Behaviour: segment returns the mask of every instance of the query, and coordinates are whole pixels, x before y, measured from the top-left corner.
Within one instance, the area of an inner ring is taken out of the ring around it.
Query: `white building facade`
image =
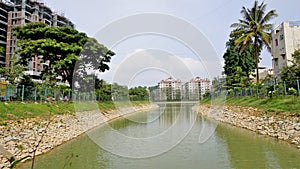
[[[201,99],[205,93],[210,92],[210,80],[208,79],[202,79],[199,77],[192,79],[188,82],[184,83],[181,82],[181,80],[176,80],[171,77],[168,78],[160,81],[157,88],[158,90],[153,93],[154,94],[153,99],[154,97],[156,101],[172,101],[177,100],[175,101],[184,100],[193,100],[193,101]]]
[[[182,96],[181,98],[182,86],[182,82],[180,80],[176,80],[171,77],[170,77],[166,79],[161,81],[158,83],[159,95],[159,100],[181,100]]]
[[[185,91],[184,90],[185,96],[185,98],[188,100],[197,100],[201,99],[204,94],[210,91],[210,80],[208,79],[201,79],[200,77],[196,77],[196,78],[190,80],[189,82],[185,83],[184,87]]]
[[[283,22],[278,28],[274,29],[271,33],[271,52],[273,59],[272,58],[273,65],[274,77],[278,78],[280,77],[280,73],[283,68],[291,65],[292,55],[296,50],[300,49],[300,21],[294,21],[292,22]]]

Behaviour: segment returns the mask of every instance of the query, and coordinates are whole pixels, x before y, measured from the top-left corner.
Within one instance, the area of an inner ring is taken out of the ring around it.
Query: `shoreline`
[[[10,164],[7,158],[13,157],[18,160],[26,156],[31,155],[42,136],[43,136],[42,140],[36,152],[36,156],[46,153],[70,140],[74,139],[88,131],[104,123],[119,117],[136,112],[145,111],[157,108],[157,104],[147,104],[143,105],[130,107],[124,107],[114,110],[104,111],[98,110],[83,112],[78,112],[72,115],[71,114],[61,115],[55,115],[50,117],[50,124],[48,119],[36,117],[36,118],[15,120],[7,121],[7,126],[0,126],[1,133],[0,134],[0,169],[9,169]],[[48,122],[49,124],[47,129]]]
[[[223,109],[221,109],[217,106],[213,107],[209,105],[195,105],[192,109],[200,115],[204,117],[209,118],[214,120],[250,130],[259,134],[277,138],[277,139],[285,141],[293,145],[300,150],[300,116],[288,113],[277,114],[275,113],[265,113],[257,109],[251,107],[231,106],[223,106]]]

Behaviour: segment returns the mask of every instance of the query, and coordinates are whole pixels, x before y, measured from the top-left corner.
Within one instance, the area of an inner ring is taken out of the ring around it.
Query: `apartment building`
[[[176,80],[171,77],[168,78],[159,82],[158,85],[157,90],[153,91],[153,96],[154,100],[159,101],[183,100],[200,100],[204,94],[210,91],[210,80],[206,78],[204,79],[199,78],[201,77],[197,77],[192,79],[188,82],[184,83],[180,80]]]
[[[8,22],[7,24],[8,18],[8,12],[12,10],[12,8],[9,4],[11,3],[7,2],[2,2],[1,0],[0,5],[0,46],[4,48],[2,49],[6,49],[7,41],[7,32]],[[0,66],[5,66],[6,59],[5,52],[4,54],[0,54]]]
[[[12,58],[17,47],[16,43],[17,39],[11,35],[14,33],[12,32],[12,28],[16,26],[23,26],[31,22],[42,22],[50,26],[67,26],[74,27],[74,25],[69,19],[64,16],[54,12],[42,2],[37,0],[17,0],[3,1],[3,0],[0,3],[0,45],[4,46],[6,50],[5,58],[4,56],[0,56],[0,65],[10,67],[10,61]],[[43,61],[41,56],[37,56],[31,59],[33,60],[29,64],[26,71],[27,74],[39,76],[43,68]]]
[[[204,94],[210,91],[210,80],[208,79],[202,79],[199,77],[195,77],[197,78],[192,79],[184,84],[184,95],[185,99],[190,100],[197,100],[201,99]]]
[[[281,70],[285,67],[291,65],[292,55],[295,51],[296,50],[300,49],[300,21],[292,21],[288,22],[284,22],[278,27],[271,32],[271,52],[273,59],[272,58],[274,75],[275,78],[279,78]]]
[[[179,100],[181,99],[182,83],[180,80],[176,80],[171,77],[168,78],[164,80],[162,80],[158,83],[159,95],[159,100]]]

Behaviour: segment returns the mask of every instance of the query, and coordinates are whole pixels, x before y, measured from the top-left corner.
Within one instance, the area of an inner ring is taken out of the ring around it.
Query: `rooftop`
[[[300,21],[289,21],[288,24],[289,22],[289,26],[293,27],[294,26],[300,26]]]
[[[160,83],[170,83],[174,82],[177,83],[181,83],[181,81],[180,80],[176,80],[171,77],[170,77],[166,79],[161,81]]]

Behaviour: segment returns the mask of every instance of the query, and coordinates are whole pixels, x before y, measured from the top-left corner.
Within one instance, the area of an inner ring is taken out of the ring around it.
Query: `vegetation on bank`
[[[5,124],[4,120],[16,120],[24,118],[42,117],[46,117],[50,115],[71,114],[75,114],[73,113],[78,112],[89,111],[99,109],[102,111],[106,111],[116,109],[117,106],[140,106],[144,104],[149,104],[149,101],[143,101],[123,102],[114,102],[108,101],[104,102],[68,102],[46,103],[28,103],[12,102],[8,103],[0,102],[0,123]]]
[[[241,97],[236,97],[216,98],[213,99],[209,98],[204,99],[199,103],[202,104],[210,104],[221,103],[225,103],[225,105],[237,106],[250,107],[257,108],[267,113],[272,112],[276,113],[280,113],[287,112],[293,114],[295,113],[300,115],[300,102],[299,97],[295,96],[287,96],[267,97],[259,97],[243,96]]]

